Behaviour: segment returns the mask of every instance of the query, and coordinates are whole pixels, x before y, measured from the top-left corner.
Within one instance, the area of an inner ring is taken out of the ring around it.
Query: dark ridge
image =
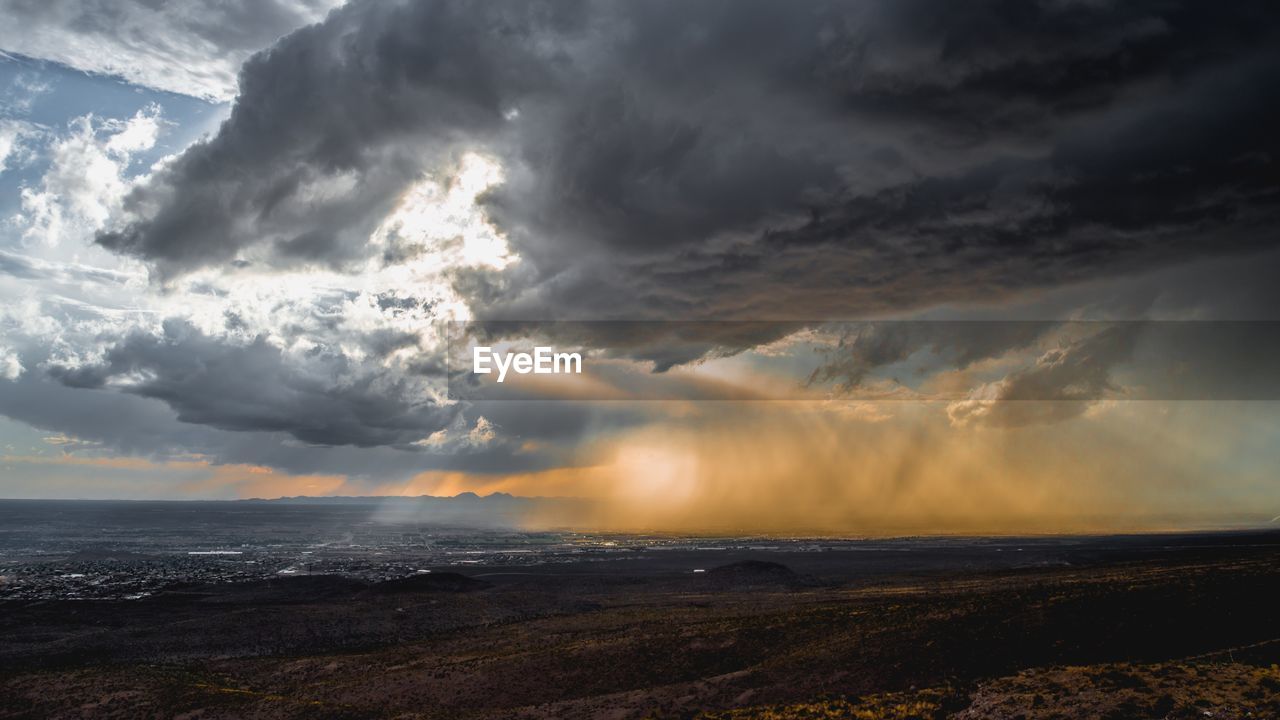
[[[468,592],[492,587],[490,583],[457,573],[441,572],[442,573],[419,574],[377,583],[370,588],[371,592],[383,594],[394,594],[424,592]]]
[[[755,560],[747,560],[713,568],[706,573],[706,579],[718,586],[732,588],[763,587],[793,587],[802,584],[800,576],[786,566],[779,563]]]

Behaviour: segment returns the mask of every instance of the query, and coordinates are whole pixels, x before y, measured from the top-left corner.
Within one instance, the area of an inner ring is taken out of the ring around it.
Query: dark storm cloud
[[[430,452],[385,446],[321,445],[302,443],[287,432],[223,430],[211,425],[177,422],[177,412],[161,400],[113,390],[71,387],[40,372],[27,372],[14,381],[0,380],[0,414],[41,429],[93,444],[95,448],[161,460],[203,457],[211,462],[267,466],[298,474],[338,474],[348,476],[355,484],[405,481],[417,473],[434,470],[499,473],[524,472],[573,464],[574,458],[566,451],[583,433],[596,428],[618,427],[641,421],[633,410],[595,405],[507,403],[464,412],[463,426],[483,415],[499,426],[504,438],[489,446]],[[525,439],[553,443],[534,452],[518,446]],[[41,363],[28,355],[23,362],[33,368]]]
[[[825,348],[826,361],[809,375],[809,383],[834,383],[838,389],[848,392],[857,390],[875,370],[906,361],[924,349],[941,359],[946,367],[964,369],[979,361],[994,358],[1012,350],[1025,348],[1060,327],[1061,323],[1045,321],[974,322],[964,321],[919,322],[840,323],[832,327],[840,333],[833,347]]]
[[[127,205],[141,217],[136,223],[98,238],[104,246],[154,260],[163,273],[233,261],[239,251],[253,245],[267,245],[276,262],[338,265],[365,256],[368,236],[408,183],[418,178],[423,169],[449,163],[448,152],[469,137],[492,135],[503,122],[507,99],[548,82],[548,53],[537,48],[543,32],[555,32],[554,16],[532,4],[365,3],[339,11],[332,21],[303,29],[246,63],[241,73],[240,98],[215,138],[192,146],[170,167],[130,196]]]
[[[517,340],[532,346],[550,343],[560,350],[588,353],[599,347],[596,357],[633,359],[650,363],[654,372],[662,373],[674,367],[703,359],[730,356],[746,348],[774,342],[805,328],[810,323],[800,322],[733,321],[673,321],[482,321],[450,323],[448,333],[449,349],[454,375],[470,374],[464,359],[470,355],[472,345],[491,344],[500,340]]]
[[[846,397],[905,398],[953,401],[948,410],[953,422],[1011,426],[1059,421],[1080,415],[1095,402],[1106,399],[1150,400],[1269,401],[1280,399],[1280,372],[1275,371],[1280,353],[1280,320],[1028,321],[916,321],[831,324],[827,327],[845,327],[838,340],[819,352],[826,358],[808,379]]]
[[[165,460],[198,455],[214,463],[266,465],[293,473],[346,475],[355,482],[401,482],[420,472],[437,470],[482,473],[527,472],[574,465],[576,445],[591,434],[611,432],[652,420],[645,410],[618,404],[557,402],[436,404],[410,380],[372,371],[339,355],[318,353],[299,362],[259,339],[243,343],[210,336],[178,321],[169,321],[161,335],[138,332],[118,341],[99,363],[68,368],[38,346],[27,346],[20,356],[26,371],[13,381],[0,380],[0,415],[122,453]],[[468,436],[483,417],[496,431],[478,443]],[[438,444],[421,443],[439,430],[446,433]]]
[[[1017,295],[1274,247],[1280,182],[1280,94],[1280,11],[1266,2],[885,2],[864,3],[677,2],[356,2],[284,39],[243,66],[238,100],[222,129],[153,173],[126,201],[127,220],[97,239],[104,247],[149,261],[161,280],[206,267],[269,269],[306,264],[342,268],[367,260],[404,262],[403,248],[374,247],[368,237],[408,186],[428,175],[447,176],[465,151],[485,152],[502,162],[507,180],[483,197],[485,209],[522,259],[503,270],[457,269],[452,282],[478,316],[488,318],[820,320],[905,313],[946,304],[999,303]],[[450,424],[456,411],[406,400],[397,382],[334,357],[296,366],[267,344],[228,344],[187,330],[168,336],[133,336],[118,343],[103,365],[64,374],[64,383],[113,384],[166,403],[184,420],[226,430],[283,433],[312,444],[403,446]],[[858,384],[869,372],[931,347],[960,367],[1032,344],[1041,334],[1023,329],[994,337],[971,332],[861,338],[822,379]],[[629,332],[580,339],[664,368],[778,339],[780,325],[766,332],[703,336],[687,342]],[[497,426],[511,435],[563,423],[569,438],[595,427],[587,414],[543,422],[535,412],[493,405]],[[1077,354],[1008,381],[1026,388],[1088,370]],[[411,337],[390,331],[365,343],[374,357],[405,347]],[[1202,295],[1232,287],[1235,278],[1223,273]],[[379,298],[385,313],[412,301]],[[418,367],[429,375],[441,369],[427,358]]]
[[[259,251],[278,263],[342,264],[368,254],[367,235],[405,185],[470,149],[491,153],[504,162],[508,181],[486,197],[487,209],[524,260],[504,272],[460,272],[456,281],[478,312],[489,317],[704,317],[813,319],[887,313],[946,302],[1000,299],[1007,294],[1274,244],[1280,99],[1268,90],[1280,81],[1279,13],[1268,3],[948,2],[922,1],[866,3],[354,3],[245,64],[237,107],[216,137],[193,147],[129,199],[135,221],[99,238],[107,247],[149,259],[164,277]]]
[[[1121,323],[1106,327],[1093,335],[1053,348],[1039,357],[1030,367],[1013,372],[994,385],[989,396],[953,404],[947,409],[952,421],[958,424],[979,423],[992,426],[1018,426],[1057,422],[1083,414],[1093,402],[1109,396],[1119,396],[1121,389],[1112,378],[1116,366],[1131,358],[1137,337],[1147,328],[1139,323]]]
[[[177,413],[177,420],[234,431],[285,432],[303,442],[324,445],[407,445],[449,425],[459,408],[442,406],[419,394],[404,381],[370,372],[339,353],[316,352],[304,362],[290,361],[281,350],[260,338],[246,345],[232,344],[206,335],[184,323],[168,321],[161,336],[138,331],[112,347],[101,364],[65,369],[55,366],[49,371],[69,387],[100,388],[114,383],[127,392],[163,401]]]

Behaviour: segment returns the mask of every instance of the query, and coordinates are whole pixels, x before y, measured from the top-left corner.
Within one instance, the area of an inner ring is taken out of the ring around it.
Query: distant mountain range
[[[464,492],[454,496],[297,496],[272,499],[248,499],[237,502],[331,506],[340,505],[374,506],[373,519],[380,522],[399,523],[421,521],[477,527],[526,527],[530,525],[554,525],[567,523],[589,511],[594,503],[583,498],[555,497],[524,497],[498,492],[482,496],[472,492]]]
[[[353,496],[292,496],[276,498],[251,498],[240,500],[242,502],[279,502],[302,503],[330,503],[334,502],[361,503],[392,501],[404,501],[415,502],[424,500],[437,501],[485,502],[510,500],[519,501],[539,501],[573,499],[571,498],[535,497],[517,496],[502,492],[496,492],[486,495],[480,495],[470,491],[451,496],[420,495],[416,496],[395,495]]]

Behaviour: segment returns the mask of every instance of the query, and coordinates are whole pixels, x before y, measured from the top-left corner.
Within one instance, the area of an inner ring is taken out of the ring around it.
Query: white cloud
[[[22,163],[29,154],[23,144],[23,140],[33,132],[32,127],[26,123],[10,120],[0,120],[0,175],[8,169]]]
[[[493,226],[478,201],[481,195],[504,181],[504,170],[496,160],[474,153],[468,153],[461,158],[456,172],[445,183],[437,178],[426,178],[408,189],[395,210],[377,228],[370,239],[370,246],[388,251],[418,255],[427,252],[439,270],[460,267],[480,267],[502,269],[516,259],[504,235]]]
[[[0,123],[0,173],[3,173],[6,168],[6,162],[8,158],[13,152],[17,143],[18,135],[16,126],[11,123]]]
[[[0,48],[8,52],[61,63],[80,70],[122,77],[131,83],[223,102],[235,97],[237,69],[249,55],[270,45],[280,36],[319,20],[341,0],[236,0],[214,3],[197,0],[170,0],[162,3],[139,0],[22,0],[5,4],[0,13]]]
[[[6,347],[0,345],[0,378],[11,381],[17,379],[22,373],[24,369],[17,355],[13,351]]]
[[[118,209],[131,184],[126,173],[133,155],[154,146],[162,124],[158,106],[148,106],[127,120],[102,120],[86,115],[71,121],[69,134],[55,141],[50,148],[50,163],[37,188],[24,188],[21,193],[22,214],[14,219],[23,230],[23,239],[52,247],[71,239],[86,239],[102,227]]]
[[[421,369],[443,353],[442,320],[468,317],[466,306],[450,284],[449,275],[456,267],[499,267],[515,259],[503,235],[489,224],[476,199],[503,179],[502,168],[486,158],[468,154],[450,171],[426,178],[403,198],[369,240],[374,247],[407,252],[405,261],[388,265],[377,256],[355,273],[319,267],[264,272],[265,263],[203,270],[163,286],[149,283],[140,263],[111,255],[93,243],[95,231],[125,214],[120,203],[139,178],[130,174],[130,160],[153,146],[164,122],[152,107],[127,120],[109,121],[88,116],[77,119],[49,147],[49,169],[36,185],[26,190],[16,228],[31,242],[26,253],[0,253],[17,274],[0,278],[0,296],[8,299],[0,320],[13,329],[18,356],[70,369],[100,364],[109,346],[134,332],[162,336],[164,319],[180,320],[227,348],[243,348],[261,340],[280,352],[284,363],[301,371],[321,365],[335,387],[369,382],[371,391],[413,395],[423,402],[445,403],[443,382]],[[471,427],[461,427],[447,439],[473,449],[494,443],[498,429],[482,418]]]
[[[499,436],[499,427],[483,416],[478,417],[474,425],[468,428],[462,415],[458,415],[448,427],[435,431],[425,438],[412,443],[412,445],[432,452],[449,453],[485,448],[496,442]]]
[[[0,97],[0,105],[11,115],[24,115],[30,112],[36,100],[43,95],[51,91],[52,85],[35,73],[23,71],[17,73],[10,82],[8,87]]]

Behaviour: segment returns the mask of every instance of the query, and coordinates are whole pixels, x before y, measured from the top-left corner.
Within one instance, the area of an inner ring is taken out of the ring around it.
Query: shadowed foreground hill
[[[457,573],[447,572],[439,572],[428,574],[421,574],[377,583],[370,588],[371,592],[377,594],[404,594],[426,592],[467,592],[486,589],[492,587],[490,583]]]
[[[707,572],[707,580],[716,589],[787,588],[799,587],[803,584],[800,577],[789,568],[779,563],[755,560],[747,560],[713,568]]]
[[[8,602],[0,619],[0,717],[403,718],[1035,718],[1280,718],[1280,618],[1270,600],[1280,596],[1280,546],[1266,536],[1103,561],[1083,555],[1062,566],[861,577],[855,567],[808,582],[782,564],[744,559],[698,574],[630,574],[607,564],[555,565],[475,578],[435,572],[372,585],[330,576],[188,589],[137,602]]]

